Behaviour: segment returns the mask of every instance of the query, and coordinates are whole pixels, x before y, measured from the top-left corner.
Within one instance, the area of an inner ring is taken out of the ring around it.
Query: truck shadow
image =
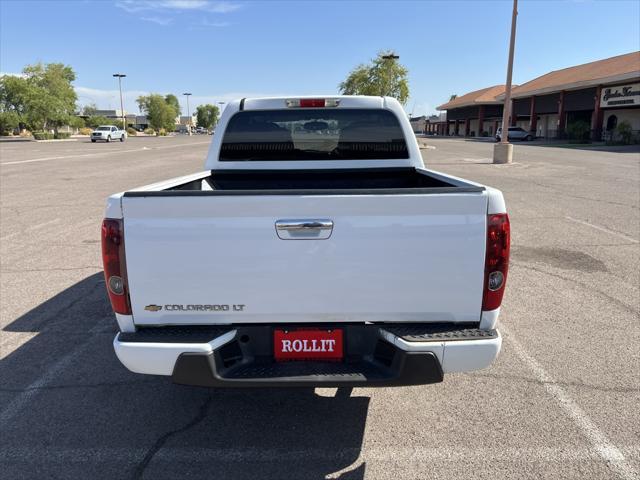
[[[309,478],[364,479],[365,464],[359,461],[370,398],[308,389],[211,389],[173,385],[169,378],[134,375],[120,365],[113,352],[112,341],[117,329],[104,288],[102,272],[86,278],[21,316],[3,329],[0,398],[0,460],[6,478],[31,478],[41,476],[68,478]],[[25,332],[31,332],[35,335],[25,341]]]

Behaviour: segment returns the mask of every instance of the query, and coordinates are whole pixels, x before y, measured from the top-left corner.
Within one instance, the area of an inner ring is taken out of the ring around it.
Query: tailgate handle
[[[276,223],[276,230],[299,231],[322,230],[332,230],[333,226],[333,222],[330,220],[278,220]]]
[[[328,219],[309,219],[297,220],[278,220],[275,222],[276,232],[279,238],[284,240],[303,239],[326,239],[330,237],[333,227],[333,221]]]

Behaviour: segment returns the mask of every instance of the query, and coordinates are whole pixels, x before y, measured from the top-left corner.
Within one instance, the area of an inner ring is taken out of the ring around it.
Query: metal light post
[[[121,106],[122,126],[123,130],[126,130],[126,122],[123,104],[122,86],[121,84],[122,78],[126,77],[126,74],[116,73],[112,76],[118,78],[119,85],[120,99]]]
[[[189,120],[187,121],[189,122],[188,127],[188,134],[190,135],[192,134],[191,129],[191,119],[189,103],[189,96],[193,95],[192,94],[188,92],[186,92],[182,94],[185,96],[186,96],[187,104],[187,112]]]
[[[493,163],[512,163],[513,145],[508,142],[509,120],[511,113],[511,94],[512,80],[513,60],[514,56],[517,16],[517,0],[513,0],[511,31],[506,81],[502,123],[501,140],[499,144],[494,145],[494,154]]]

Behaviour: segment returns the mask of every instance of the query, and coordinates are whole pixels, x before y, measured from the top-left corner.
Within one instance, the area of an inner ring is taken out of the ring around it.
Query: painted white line
[[[115,155],[125,153],[138,152],[182,147],[195,145],[210,144],[210,142],[196,142],[194,143],[183,143],[176,145],[170,145],[155,147],[144,147],[126,150],[117,150],[97,152],[82,154],[47,157],[17,161],[0,163],[0,166],[22,164],[38,162],[43,162],[64,159],[83,158],[110,155]]]
[[[593,451],[606,461],[619,476],[626,480],[637,479],[640,474],[627,461],[622,451],[615,446],[561,386],[555,380],[525,349],[502,323],[498,326],[516,354],[532,371],[539,382],[543,384],[546,390],[557,402],[567,415],[582,432],[592,446]]]
[[[609,229],[608,228],[593,224],[582,220],[576,219],[572,217],[566,216],[565,218],[570,221],[590,227],[595,229],[618,237],[633,243],[640,243],[640,241],[634,238]]]

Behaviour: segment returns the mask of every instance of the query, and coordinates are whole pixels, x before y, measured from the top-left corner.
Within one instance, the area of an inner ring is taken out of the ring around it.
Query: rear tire
[[[525,137],[525,141],[532,141],[533,139],[534,138],[530,135],[528,135]]]
[[[91,139],[91,142],[94,143],[97,141],[95,139]]]
[[[120,138],[120,142],[124,142],[125,141],[125,137],[123,134]]]
[[[106,140],[107,143],[111,142],[111,136],[108,136]]]

